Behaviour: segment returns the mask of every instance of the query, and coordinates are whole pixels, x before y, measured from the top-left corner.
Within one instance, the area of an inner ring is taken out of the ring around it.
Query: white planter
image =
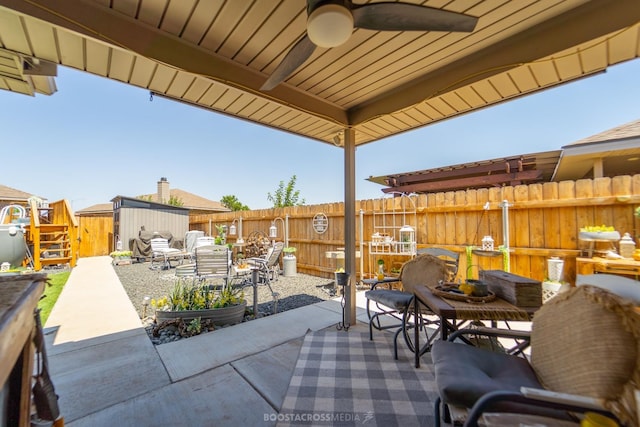
[[[291,254],[292,255],[285,255],[283,258],[283,276],[286,277],[291,277],[296,276],[297,273],[296,258],[295,256]]]

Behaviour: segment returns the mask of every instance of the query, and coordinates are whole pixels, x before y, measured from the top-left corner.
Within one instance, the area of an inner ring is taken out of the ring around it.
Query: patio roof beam
[[[355,126],[376,118],[420,103],[432,97],[444,94],[507,71],[523,64],[532,62],[628,27],[640,21],[640,9],[636,0],[592,0],[538,25],[442,67],[390,92],[385,93],[374,99],[349,110],[349,122]]]
[[[286,84],[280,85],[268,93],[258,90],[268,76],[249,67],[243,66],[206,49],[188,43],[169,33],[165,32],[107,8],[98,6],[93,2],[82,1],[8,0],[0,0],[0,5],[103,42],[150,59],[215,81],[251,94],[277,102],[319,117],[323,117],[342,125],[346,124],[347,116],[345,110],[314,96],[309,95]]]

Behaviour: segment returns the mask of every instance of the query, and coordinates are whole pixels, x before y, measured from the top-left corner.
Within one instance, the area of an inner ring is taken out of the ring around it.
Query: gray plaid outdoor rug
[[[278,426],[300,425],[377,426],[433,426],[433,403],[437,395],[431,363],[422,363],[419,369],[415,369],[413,355],[402,341],[399,342],[399,361],[393,359],[393,336],[389,333],[374,333],[374,341],[370,341],[367,333],[326,330],[307,334],[304,340],[288,390],[278,417]],[[422,362],[427,362],[428,356],[424,356]]]

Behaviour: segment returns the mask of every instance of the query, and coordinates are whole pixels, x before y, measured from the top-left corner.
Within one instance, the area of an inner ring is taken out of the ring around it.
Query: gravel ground
[[[130,265],[118,265],[114,268],[126,292],[141,318],[143,317],[143,300],[146,295],[153,299],[157,299],[169,294],[176,282],[176,278],[174,274],[174,269],[166,270],[150,270],[150,263],[145,263],[134,263]],[[281,312],[331,299],[330,291],[333,287],[333,280],[329,279],[316,277],[299,273],[293,277],[278,276],[278,280],[270,282],[273,291],[279,294],[277,306],[278,312]],[[258,311],[262,317],[273,313],[273,298],[267,286],[258,286]],[[253,306],[253,287],[249,286],[243,289],[249,309]],[[149,306],[146,316],[153,316],[152,310]]]

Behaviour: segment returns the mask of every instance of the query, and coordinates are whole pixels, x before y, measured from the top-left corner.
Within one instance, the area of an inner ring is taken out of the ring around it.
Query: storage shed
[[[131,249],[131,242],[138,237],[141,230],[163,232],[168,231],[173,235],[173,239],[182,241],[189,228],[189,209],[182,207],[147,201],[143,199],[117,196],[112,200],[113,204],[114,234],[116,242],[120,240],[123,244],[123,248]]]

